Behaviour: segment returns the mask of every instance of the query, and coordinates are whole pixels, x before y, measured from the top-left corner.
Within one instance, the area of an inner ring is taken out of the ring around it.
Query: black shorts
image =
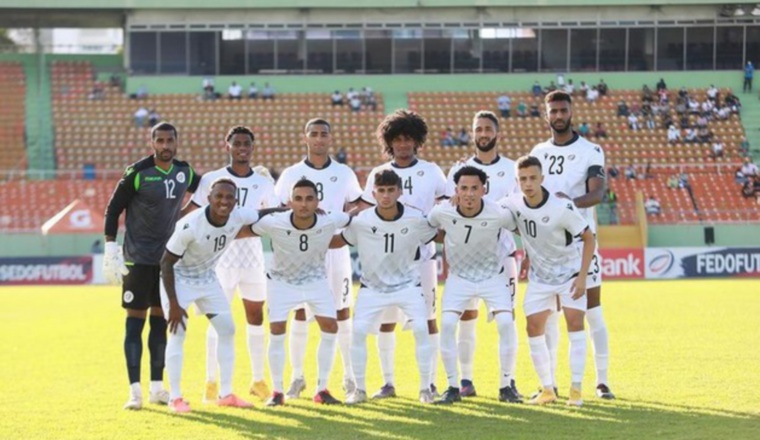
[[[126,309],[146,310],[150,307],[161,307],[160,292],[160,266],[156,265],[142,265],[137,264],[129,266],[129,274],[123,278],[122,289],[122,307]]]

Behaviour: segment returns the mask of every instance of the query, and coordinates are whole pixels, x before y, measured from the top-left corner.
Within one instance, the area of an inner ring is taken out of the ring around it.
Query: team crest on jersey
[[[573,161],[575,159],[575,155],[573,154],[572,154],[568,156],[568,160],[571,161]]]
[[[252,187],[252,189],[256,190],[257,188],[258,190],[258,185],[256,184],[255,183]]]
[[[540,220],[544,223],[548,223],[550,219],[547,215]]]
[[[123,301],[126,303],[131,303],[134,299],[134,293],[128,290],[124,292],[123,297]]]
[[[376,234],[377,228],[377,227],[373,226],[371,229],[374,235],[375,232]]]
[[[331,178],[330,176],[330,181],[332,182],[336,182],[337,180],[337,176],[332,176]]]
[[[408,228],[404,228],[399,232],[403,235],[407,234],[408,232]]]
[[[484,221],[484,222],[481,223],[482,228],[483,227],[486,227],[488,223]]]
[[[505,174],[505,172],[503,171],[501,171],[497,173],[498,178],[499,177],[503,177]]]
[[[421,170],[417,172],[417,175],[421,177],[424,175],[424,171]]]
[[[177,173],[176,180],[180,183],[184,183],[186,178],[185,173],[181,171]]]

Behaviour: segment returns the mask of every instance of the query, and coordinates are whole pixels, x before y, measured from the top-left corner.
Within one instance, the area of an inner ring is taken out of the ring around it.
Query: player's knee
[[[585,313],[579,310],[567,309],[566,308],[565,317],[568,331],[574,332],[577,331],[583,331],[584,327]]]
[[[337,313],[337,320],[340,321],[344,321],[350,319],[350,308],[343,308],[345,309],[338,310]]]
[[[442,313],[441,322],[441,331],[443,335],[451,335],[455,334],[459,319],[460,319],[460,315],[455,312],[447,311]]]
[[[227,313],[219,314],[210,320],[215,329],[219,337],[225,337],[234,336],[235,332],[235,327],[233,319],[231,314]]]
[[[396,324],[394,323],[389,323],[385,324],[381,324],[380,328],[380,332],[385,333],[389,332],[393,332],[395,329]]]
[[[427,321],[427,326],[429,335],[430,334],[434,334],[438,333],[438,330],[437,321],[434,319]]]
[[[416,337],[422,334],[426,337],[429,335],[429,327],[427,322],[422,320],[411,320],[411,328]]]
[[[256,310],[250,310],[246,309],[246,320],[249,325],[259,326],[263,324],[263,310],[260,309]]]
[[[352,330],[352,337],[354,341],[366,339],[369,333],[371,323],[367,321],[358,321],[354,320]]]
[[[496,323],[499,334],[503,334],[509,331],[513,328],[513,324],[512,313],[505,311],[498,311],[494,313],[494,319]]]
[[[543,334],[545,329],[545,323],[536,318],[529,318],[527,321],[526,327],[528,335],[531,337],[539,336]]]
[[[285,320],[280,322],[270,322],[270,333],[274,335],[280,335],[285,333],[286,331],[286,324]]]

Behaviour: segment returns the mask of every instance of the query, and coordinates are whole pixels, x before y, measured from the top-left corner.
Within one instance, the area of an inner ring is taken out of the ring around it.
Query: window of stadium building
[[[462,27],[371,29],[234,29],[151,32],[136,30],[129,34],[129,59],[131,71],[138,75],[171,74],[205,75],[366,73],[371,74],[435,73],[562,72],[740,69],[746,60],[760,61],[760,25],[695,25],[684,27],[670,25],[666,27],[573,27],[569,28],[511,27],[466,28]]]

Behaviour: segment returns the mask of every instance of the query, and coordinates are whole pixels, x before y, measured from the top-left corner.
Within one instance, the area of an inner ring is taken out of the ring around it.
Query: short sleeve
[[[350,216],[344,212],[331,212],[328,214],[331,220],[335,225],[337,229],[344,228],[350,224],[351,220]]]
[[[562,223],[566,230],[575,237],[579,237],[588,227],[588,222],[581,216],[573,202],[563,201],[566,209],[563,209]]]
[[[259,210],[251,208],[238,208],[241,216],[242,224],[247,225],[254,224],[260,220]]]
[[[290,180],[290,172],[286,169],[281,175],[279,179],[277,180],[274,191],[274,196],[276,200],[279,205],[287,205],[290,200],[290,192],[292,184]]]
[[[436,228],[440,228],[442,223],[441,220],[441,210],[440,205],[436,205],[428,214],[427,218],[428,224],[432,227]]]
[[[251,226],[251,229],[255,234],[260,236],[269,235],[272,228],[273,222],[276,217],[272,215],[268,215],[259,219],[258,221]]]
[[[507,198],[504,198],[499,201],[499,209],[503,215],[501,218],[502,223],[502,227],[510,231],[514,231],[517,230],[517,221],[513,210]]]
[[[605,168],[605,156],[603,151],[601,147],[597,145],[594,145],[589,152],[587,172],[587,178],[599,178],[606,179]]]
[[[184,222],[178,222],[174,232],[168,241],[165,249],[172,254],[181,258],[184,254],[193,239],[193,232],[190,223]]]
[[[356,219],[355,219],[340,233],[343,238],[349,245],[354,246],[357,244],[356,233],[356,228],[358,227],[358,223]]]
[[[438,233],[438,229],[432,226],[428,223],[427,219],[423,217],[417,222],[415,226],[416,232],[415,236],[419,237],[421,242],[426,244],[429,243],[435,239]]]
[[[261,208],[276,208],[282,205],[281,204],[279,199],[275,193],[275,186],[268,181],[263,190],[265,193],[264,197],[262,197],[262,204]]]
[[[204,206],[208,204],[208,192],[209,180],[207,176],[202,176],[200,179],[197,190],[194,192],[191,198],[191,202],[197,206],[200,207]]]
[[[456,185],[454,181],[454,174],[460,169],[460,165],[455,165],[450,168],[446,181],[445,194],[446,197],[451,198],[456,194]]]
[[[190,181],[187,192],[194,193],[196,192],[199,186],[202,176],[196,173],[192,166],[188,166],[189,169]]]
[[[360,185],[357,177],[355,173],[349,169],[348,169],[347,173],[348,177],[347,182],[346,199],[345,201],[349,203],[355,202],[362,198],[363,191]]]
[[[374,177],[377,171],[377,168],[374,168],[369,174],[366,182],[363,194],[361,195],[361,199],[367,203],[374,205],[376,204],[376,200],[374,199],[373,192],[374,186],[373,181],[374,183]]]
[[[436,180],[435,198],[446,197],[446,193],[447,181],[446,177],[443,172],[439,166],[434,164],[435,174],[437,181]]]

